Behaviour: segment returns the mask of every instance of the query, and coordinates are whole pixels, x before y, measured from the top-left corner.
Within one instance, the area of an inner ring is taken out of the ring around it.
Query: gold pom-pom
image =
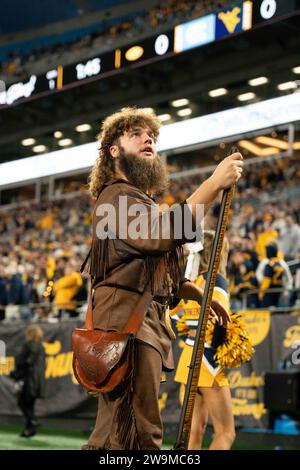
[[[177,333],[178,331],[178,336],[188,336],[191,330],[190,329],[187,323],[188,320],[194,319],[199,320],[198,315],[192,315],[189,311],[188,313],[184,313],[176,323]],[[210,344],[212,341],[214,331],[215,323],[216,322],[215,318],[209,317],[207,327],[205,335],[205,341]]]
[[[178,334],[178,336],[188,336],[189,332],[189,329],[186,322],[187,318],[187,314],[183,314],[179,320],[177,321],[176,326]]]
[[[240,314],[233,314],[231,317],[231,322],[227,325],[225,342],[218,347],[215,355],[214,356],[215,361],[224,368],[237,368],[246,362],[250,360],[253,354],[254,350],[250,342],[249,336],[246,330],[245,324],[242,322]]]

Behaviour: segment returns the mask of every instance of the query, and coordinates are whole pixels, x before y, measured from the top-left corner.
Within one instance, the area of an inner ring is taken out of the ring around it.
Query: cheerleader
[[[216,361],[214,357],[218,346],[223,342],[226,335],[226,328],[215,322],[209,329],[211,334],[209,342],[206,334],[206,339],[194,409],[192,421],[191,432],[188,449],[193,450],[201,449],[201,448],[209,415],[214,429],[214,436],[209,449],[214,450],[229,450],[235,439],[235,429],[229,384],[222,367]],[[174,381],[186,385],[192,354],[200,310],[198,302],[182,300],[171,312],[172,318],[176,320],[177,331],[181,335],[186,335],[185,344],[178,365]],[[189,244],[190,254],[187,261],[186,276],[192,280],[199,288],[204,288],[212,245],[215,233],[207,230],[204,235],[203,247],[195,244]],[[229,313],[229,297],[226,276],[226,267],[229,247],[226,238],[223,245],[219,270],[213,295],[213,299],[219,301]],[[201,255],[198,251],[202,248]]]

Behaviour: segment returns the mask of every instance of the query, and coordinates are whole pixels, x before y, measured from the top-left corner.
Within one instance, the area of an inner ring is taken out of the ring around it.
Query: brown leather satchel
[[[99,329],[93,329],[92,316],[92,296],[90,292],[85,325],[83,329],[77,328],[73,330],[72,335],[73,363],[73,371],[78,382],[86,389],[90,392],[99,393],[104,393],[114,390],[125,381],[130,378],[133,365],[133,346],[135,336],[143,321],[144,317],[153,297],[149,288],[150,284],[149,282],[143,294],[140,298],[132,315],[122,332],[110,331],[106,331]]]

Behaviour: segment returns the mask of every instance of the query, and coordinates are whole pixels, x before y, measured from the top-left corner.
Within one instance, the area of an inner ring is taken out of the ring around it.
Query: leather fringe
[[[119,443],[124,450],[138,450],[140,449],[136,427],[135,417],[134,412],[133,406],[134,378],[134,359],[135,351],[134,344],[134,339],[131,339],[132,343],[131,344],[131,371],[129,376],[124,385],[123,390],[123,395],[118,407],[116,414],[117,429],[116,431]]]
[[[85,271],[89,273],[94,279],[96,278],[105,279],[108,265],[108,261],[107,257],[108,253],[108,238],[101,240],[93,238],[90,250],[89,250],[88,254],[83,263],[80,270],[81,272]]]
[[[174,293],[178,291],[180,283],[184,276],[184,258],[182,245],[173,250],[166,252],[160,256],[145,256],[145,265],[143,283],[144,289],[150,280],[151,292],[155,296],[161,291],[170,293]],[[93,239],[90,249],[81,267],[81,272],[85,271],[92,276],[93,279],[100,278],[98,279],[105,280],[108,267],[108,239],[101,240],[97,239]],[[155,271],[158,266],[158,272]]]
[[[184,260],[183,249],[180,245],[175,250],[164,253],[164,255],[159,257],[147,256],[145,260],[145,265],[146,279],[145,286],[150,279],[151,293],[155,295],[162,291],[168,291],[168,293],[177,292],[184,273]],[[158,270],[156,271],[157,266]]]

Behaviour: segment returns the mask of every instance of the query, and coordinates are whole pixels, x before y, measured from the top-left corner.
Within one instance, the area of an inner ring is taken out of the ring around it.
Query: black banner
[[[294,14],[298,9],[300,4],[299,0],[255,0],[253,3],[253,25],[264,23],[268,21],[273,21],[288,15]]]
[[[46,354],[46,368],[45,372],[46,382],[46,394],[45,399],[38,399],[36,405],[36,412],[38,416],[48,416],[59,415],[80,408],[85,401],[89,400],[89,396],[78,384],[73,374],[72,366],[71,333],[75,326],[74,323],[59,323],[57,324],[42,324],[40,325],[44,332],[44,346]],[[13,392],[13,381],[9,376],[10,372],[14,370],[15,364],[15,358],[21,346],[25,340],[24,333],[24,325],[0,325],[0,339],[5,346],[6,350],[6,359],[5,364],[0,364],[0,414],[5,415],[19,415],[20,412],[17,407],[17,399]]]

